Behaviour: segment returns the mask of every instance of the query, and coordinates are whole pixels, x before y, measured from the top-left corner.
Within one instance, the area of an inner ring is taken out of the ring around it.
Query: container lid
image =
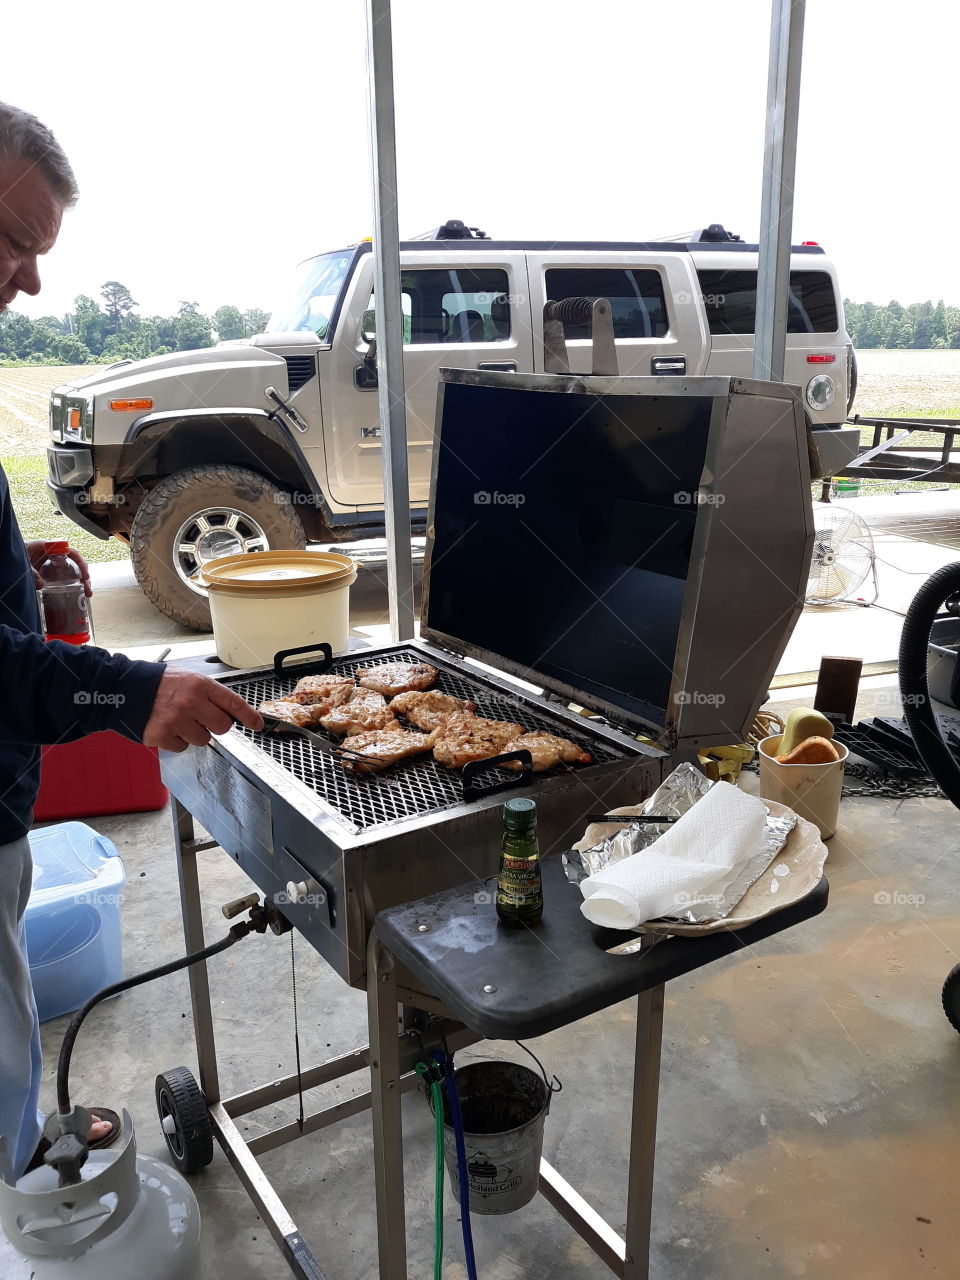
[[[65,553],[71,548],[68,540],[59,540],[48,540],[44,542],[44,549],[49,554],[60,554]]]
[[[84,823],[71,821],[37,829],[28,833],[33,865],[33,886],[29,904],[36,905],[74,896],[94,887],[102,889],[107,884],[115,886],[126,882],[121,860],[113,843]]]
[[[202,569],[199,580],[210,591],[228,591],[232,594],[259,597],[327,589],[353,580],[357,567],[355,561],[336,553],[284,550],[251,553],[221,557],[207,562]]]

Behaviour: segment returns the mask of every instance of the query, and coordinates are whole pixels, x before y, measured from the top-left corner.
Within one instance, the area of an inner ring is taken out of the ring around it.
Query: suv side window
[[[549,268],[545,273],[545,294],[550,301],[561,301],[569,297],[606,298],[611,302],[615,338],[663,338],[668,332],[667,311],[660,272],[649,269],[590,268]],[[590,338],[590,327],[566,324],[565,330],[567,339]]]
[[[749,270],[714,270],[700,269],[698,273],[702,295],[711,334],[753,334],[755,330],[757,272]],[[791,333],[835,333],[839,327],[833,282],[828,273],[815,271],[791,271],[788,299],[787,331]]]
[[[492,268],[410,268],[401,271],[404,318],[404,344],[437,344],[494,342],[509,340],[511,329],[509,298],[509,280],[506,270]],[[375,304],[371,294],[370,309]]]

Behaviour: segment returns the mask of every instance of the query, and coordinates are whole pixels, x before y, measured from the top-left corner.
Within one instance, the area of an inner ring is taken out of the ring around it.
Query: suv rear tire
[[[306,543],[303,526],[291,504],[287,493],[253,470],[227,465],[194,467],[171,475],[151,490],[138,509],[131,531],[131,558],[137,582],[150,601],[169,618],[197,631],[211,629],[210,610],[206,592],[190,582],[191,575],[202,563],[221,555],[248,550],[302,549]]]

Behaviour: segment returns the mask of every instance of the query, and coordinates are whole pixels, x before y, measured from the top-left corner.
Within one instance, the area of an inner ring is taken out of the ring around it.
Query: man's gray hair
[[[30,113],[6,103],[0,102],[0,159],[13,160],[21,159],[33,163],[43,175],[63,208],[69,207],[76,203],[79,193],[75,176],[66,155],[49,128]]]

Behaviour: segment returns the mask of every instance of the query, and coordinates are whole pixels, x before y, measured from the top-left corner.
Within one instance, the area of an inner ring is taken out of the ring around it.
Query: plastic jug
[[[89,642],[91,636],[89,611],[80,568],[68,555],[70,548],[67,540],[53,540],[44,542],[46,557],[37,568],[44,584],[38,593],[40,602],[45,637],[79,645]]]

